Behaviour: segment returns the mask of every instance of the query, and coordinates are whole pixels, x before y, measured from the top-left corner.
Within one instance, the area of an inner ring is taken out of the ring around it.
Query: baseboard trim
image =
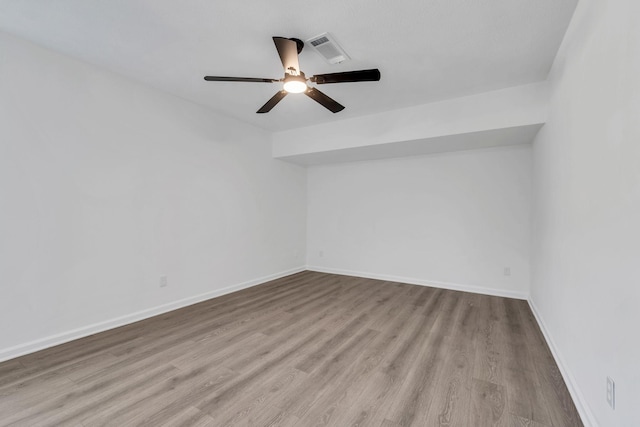
[[[534,315],[547,342],[558,367],[575,405],[585,427],[597,427],[598,424],[575,380],[568,368],[555,343],[533,300],[529,297],[528,303]]]
[[[391,275],[355,271],[307,265],[307,270],[326,273],[359,277],[396,282],[433,287],[466,292],[495,296],[526,300],[528,299],[528,294],[521,292],[504,290],[500,289],[461,284],[420,279]]]
[[[83,327],[57,334],[8,348],[0,350],[0,362],[8,360],[68,342],[129,324],[171,311],[244,289],[263,284],[270,281],[307,270],[304,265],[296,268],[265,276],[205,293],[175,301],[127,315],[96,323]]]

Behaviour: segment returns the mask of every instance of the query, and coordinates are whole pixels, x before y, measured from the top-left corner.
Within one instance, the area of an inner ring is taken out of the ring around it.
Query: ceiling
[[[230,1],[224,0],[114,0],[101,2],[81,0],[0,0],[0,29],[57,51],[79,58],[268,130],[279,131],[374,113],[538,81],[545,80],[578,0],[405,0],[394,2],[378,0],[327,0],[323,1],[263,0]],[[304,40],[329,31],[353,59],[342,64],[330,65],[308,46],[300,55],[300,67],[307,75],[378,67],[383,75],[381,81],[321,86],[323,91],[348,108],[335,115],[303,95],[288,96],[268,114],[259,115],[254,112],[281,88],[279,83],[236,83],[204,82],[203,75],[281,78],[283,73],[271,36],[296,37]]]

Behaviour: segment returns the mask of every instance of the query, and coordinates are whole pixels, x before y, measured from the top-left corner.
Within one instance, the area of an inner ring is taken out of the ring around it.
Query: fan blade
[[[306,95],[325,107],[334,113],[336,113],[343,110],[345,107],[340,104],[322,92],[314,88],[309,88],[305,93]]]
[[[367,81],[379,81],[381,75],[379,69],[371,69],[367,70],[363,70],[316,75],[309,79],[317,84],[339,83]]]
[[[278,92],[260,108],[257,112],[258,113],[266,113],[268,112],[276,105],[289,93],[284,90],[282,90]]]
[[[210,81],[236,82],[263,82],[268,83],[277,82],[281,80],[275,79],[259,78],[237,77],[233,77],[211,76],[205,76],[203,80]]]
[[[281,37],[273,37],[273,40],[279,55],[285,71],[285,73],[293,75],[300,75],[300,70],[299,66],[297,44],[295,41]]]

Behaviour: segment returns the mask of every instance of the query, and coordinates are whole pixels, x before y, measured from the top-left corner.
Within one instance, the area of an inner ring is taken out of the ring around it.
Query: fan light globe
[[[283,89],[289,93],[301,93],[306,91],[308,87],[305,80],[301,78],[291,78],[284,82]]]

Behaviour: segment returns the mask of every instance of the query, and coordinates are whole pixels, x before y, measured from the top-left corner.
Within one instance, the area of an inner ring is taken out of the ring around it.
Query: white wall
[[[40,48],[0,32],[0,308],[0,360],[88,332],[154,313],[142,311],[167,304],[166,309],[248,282],[253,283],[304,265],[306,214],[306,170],[271,158],[270,140],[265,132],[220,116],[194,104],[163,94],[92,66]],[[168,275],[168,287],[159,288],[159,275]]]
[[[444,137],[460,136],[489,131],[503,130],[542,124],[546,121],[549,90],[545,81],[524,85],[399,109],[354,118],[338,120],[312,126],[277,132],[272,135],[274,157],[295,159],[302,156],[322,153],[333,162],[343,162],[346,155],[351,152],[376,147],[403,147],[407,141],[427,141]],[[412,154],[400,149],[396,157]],[[477,140],[467,148],[479,145]]]
[[[532,301],[563,366],[582,412],[594,425],[627,427],[640,425],[640,269],[640,3],[636,0],[581,0],[549,77],[552,93],[549,119],[534,142],[534,191],[532,269]],[[606,403],[606,376],[612,377],[616,383],[617,405],[614,411]]]
[[[390,277],[397,280],[525,298],[528,294],[529,278],[531,154],[529,145],[447,153],[427,156],[310,167],[308,174],[308,235],[307,262],[314,269],[378,277]],[[511,276],[504,276],[505,267],[511,268]]]

